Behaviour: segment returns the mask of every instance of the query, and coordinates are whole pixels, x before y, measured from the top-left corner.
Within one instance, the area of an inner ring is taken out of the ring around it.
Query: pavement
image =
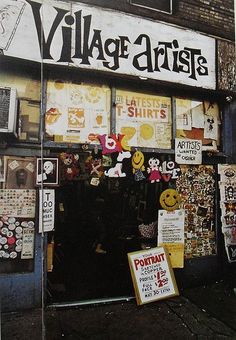
[[[135,298],[124,301],[102,304],[87,305],[71,308],[58,308],[48,306],[44,309],[29,310],[12,313],[3,313],[1,319],[1,340],[38,340],[42,339],[53,340],[65,339],[86,340],[134,340],[185,339],[211,340],[220,339],[236,339],[236,298],[235,289],[228,282],[220,281],[207,286],[203,286],[185,289],[180,292],[180,296],[143,305],[137,306]]]

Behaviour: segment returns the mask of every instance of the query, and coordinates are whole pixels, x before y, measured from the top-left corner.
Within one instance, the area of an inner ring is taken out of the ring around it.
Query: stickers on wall
[[[216,242],[215,227],[214,208],[215,186],[215,172],[213,166],[203,165],[198,166],[198,165],[193,166],[181,165],[181,174],[176,183],[176,188],[181,198],[179,209],[185,209],[185,258],[190,258],[216,254]]]
[[[34,243],[35,225],[35,221],[31,219],[24,219],[5,215],[0,218],[0,259],[26,259],[33,258],[34,254],[33,255]],[[30,239],[25,235],[30,234]]]
[[[219,185],[220,193],[221,223],[222,221],[222,232],[224,236],[225,246],[227,256],[229,262],[236,262],[236,165],[232,164],[228,165],[228,164],[223,165],[219,164],[218,166],[218,170],[220,177]]]

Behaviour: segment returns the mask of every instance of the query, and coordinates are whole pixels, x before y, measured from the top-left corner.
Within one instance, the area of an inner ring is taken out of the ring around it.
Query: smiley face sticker
[[[162,208],[168,211],[172,211],[178,209],[179,207],[180,201],[180,197],[178,193],[175,189],[166,189],[166,190],[162,192],[160,196],[160,201],[159,199]]]

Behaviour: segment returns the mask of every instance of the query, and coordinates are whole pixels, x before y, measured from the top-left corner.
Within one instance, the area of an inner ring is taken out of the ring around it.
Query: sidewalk
[[[128,302],[87,306],[77,308],[65,309],[57,309],[47,308],[45,312],[46,340],[68,339],[83,340],[81,339],[102,340],[126,340],[130,339],[134,340],[175,339],[197,339],[202,340],[207,339],[236,339],[236,295],[222,282],[206,287],[199,287],[185,290],[177,297],[148,304],[141,306],[137,306],[134,299]],[[42,339],[41,324],[41,310],[36,310],[19,313],[7,313],[2,315],[2,340],[38,340]]]

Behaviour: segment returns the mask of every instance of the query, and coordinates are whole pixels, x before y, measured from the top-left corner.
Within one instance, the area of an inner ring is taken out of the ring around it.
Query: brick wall
[[[133,6],[129,4],[129,0],[119,0],[115,1],[107,0],[78,0],[88,4],[94,4],[105,8],[112,8],[126,12],[136,14],[144,17],[148,17],[153,19],[160,20],[202,32],[231,40],[234,41],[234,0],[173,0],[173,14],[170,15],[155,11]]]

